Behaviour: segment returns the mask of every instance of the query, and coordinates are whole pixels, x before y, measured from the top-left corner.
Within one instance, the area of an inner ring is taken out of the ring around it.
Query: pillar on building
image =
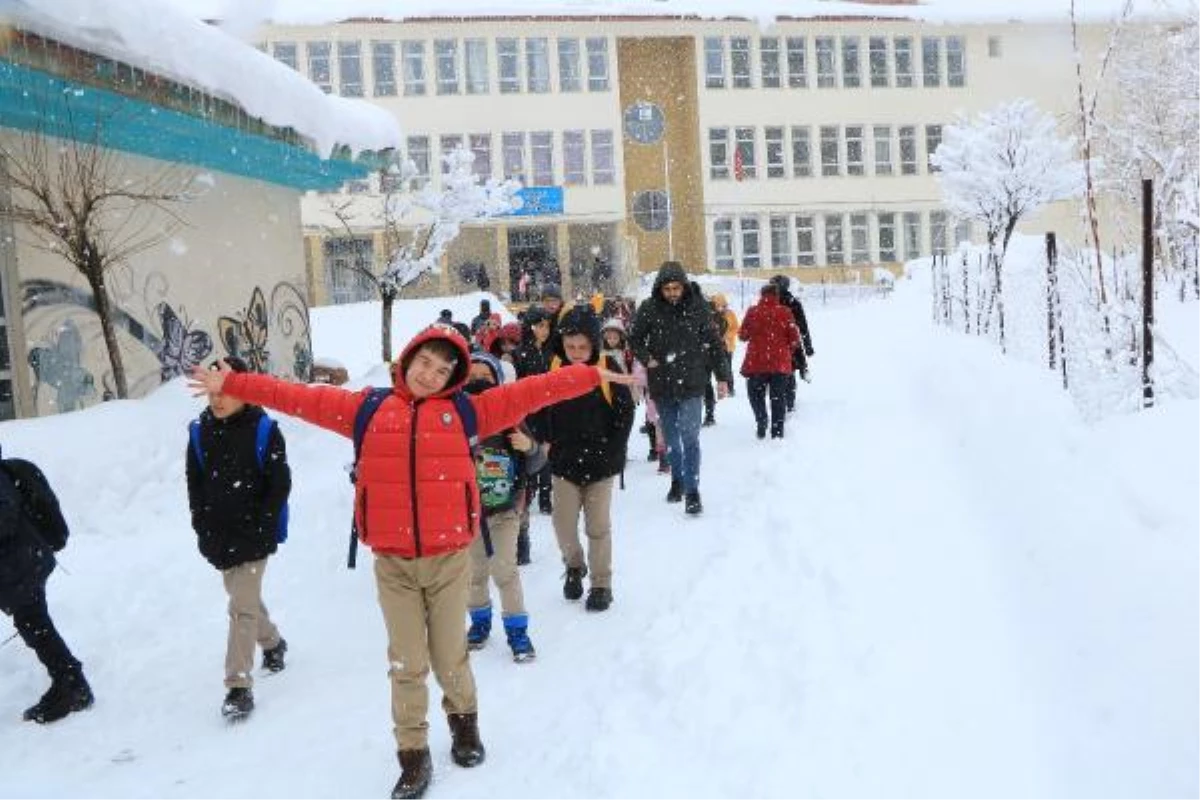
[[[504,224],[499,224],[493,227],[495,238],[495,249],[496,257],[495,261],[498,272],[496,285],[511,299],[513,295],[513,288],[511,284],[511,276],[507,243],[508,237],[508,226]]]
[[[555,224],[556,257],[558,261],[562,277],[562,283],[561,290],[565,301],[568,302],[574,298],[574,287],[571,275],[569,227],[566,222]]]

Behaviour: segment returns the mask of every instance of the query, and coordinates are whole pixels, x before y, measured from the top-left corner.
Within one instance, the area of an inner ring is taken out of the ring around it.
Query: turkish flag
[[[734,176],[735,180],[739,182],[745,180],[745,167],[741,149],[735,146],[733,162]]]

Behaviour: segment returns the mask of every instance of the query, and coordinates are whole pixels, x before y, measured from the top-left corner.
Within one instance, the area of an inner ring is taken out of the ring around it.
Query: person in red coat
[[[379,601],[387,630],[394,730],[402,772],[391,797],[421,797],[433,776],[427,740],[427,674],[431,666],[441,688],[452,736],[451,758],[460,766],[472,767],[484,761],[485,751],[478,731],[476,690],[463,629],[468,603],[469,545],[479,533],[481,506],[475,463],[453,397],[467,381],[470,363],[467,342],[452,327],[434,324],[408,343],[394,368],[392,394],[382,402],[366,430],[357,467],[354,512],[361,541],[372,550]],[[223,361],[217,371],[195,368],[188,386],[198,394],[224,394],[297,417],[352,439],[357,412],[370,390],[354,392],[334,386],[297,384],[265,375],[232,372]],[[604,380],[628,385],[634,379],[593,366],[579,365],[510,383],[469,398],[475,409],[480,440],[512,427],[532,411],[591,392]]]
[[[768,391],[770,396],[770,431],[772,439],[783,438],[786,409],[787,380],[792,370],[792,354],[800,341],[800,333],[790,310],[780,302],[778,285],[768,283],[762,287],[759,301],[746,312],[737,336],[748,343],[740,374],[747,378],[747,395],[756,420],[756,434],[758,439],[765,439],[768,425],[766,398]]]

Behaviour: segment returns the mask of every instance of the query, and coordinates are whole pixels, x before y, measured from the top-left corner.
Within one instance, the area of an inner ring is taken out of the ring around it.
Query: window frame
[[[762,88],[782,88],[783,84],[780,38],[776,37],[759,37],[760,83]]]
[[[787,177],[786,150],[786,135],[784,126],[765,126],[764,131],[766,174],[767,179],[782,179]]]
[[[757,171],[756,148],[757,135],[756,128],[752,126],[738,126],[733,129],[733,137],[734,153],[742,152],[742,180],[753,180],[758,178]],[[736,157],[730,165],[736,182]]]
[[[585,129],[570,129],[562,131],[563,173],[563,184],[568,186],[575,185],[587,185],[588,179],[587,148],[587,134]]]
[[[396,42],[391,40],[371,40],[372,75],[372,91],[374,97],[394,97],[398,95],[399,85],[396,79]],[[386,50],[388,55],[382,55]]]
[[[592,185],[613,185],[616,181],[616,154],[614,133],[611,129],[591,129],[590,134],[590,139],[592,162]]]
[[[942,44],[941,37],[931,36],[922,36],[921,41],[922,88],[940,88],[942,84]],[[931,56],[934,69],[930,70]]]
[[[496,38],[498,88],[500,94],[521,94],[524,86],[522,63],[522,52],[519,38],[513,37],[500,37]],[[511,71],[507,70],[511,65]]]
[[[725,89],[727,82],[727,64],[725,54],[725,41],[723,37],[704,37],[704,46],[705,89]],[[719,65],[713,63],[714,54],[719,60]],[[719,73],[713,71],[714,66],[719,66]]]
[[[843,213],[827,213],[822,215],[822,238],[824,246],[824,258],[827,265],[838,266],[847,264],[846,253],[846,234]]]
[[[897,127],[899,175],[904,176],[913,176],[919,174],[919,159],[917,139],[917,127],[913,125],[902,125]],[[911,158],[906,152],[906,142],[908,142],[911,153]]]
[[[946,72],[946,85],[951,88],[965,88],[967,77],[967,48],[965,36],[949,36],[945,38]]]
[[[315,40],[306,42],[305,52],[309,80],[320,88],[325,94],[333,94],[332,55],[333,50],[330,40]],[[318,65],[324,62],[324,82],[319,78]]]
[[[608,92],[611,87],[611,75],[609,53],[608,37],[586,37],[585,43],[587,66],[588,92]]]
[[[868,38],[868,70],[871,88],[890,88],[891,83],[890,72],[890,57],[889,38],[885,36],[873,36]]]
[[[840,126],[820,126],[818,132],[819,148],[821,167],[821,177],[838,177],[842,176],[841,143]]]
[[[436,95],[441,96],[449,96],[461,94],[461,77],[459,40],[454,38],[446,39],[434,39],[435,79]]]
[[[740,244],[740,261],[743,269],[760,269],[762,265],[762,232],[759,217],[752,215],[743,215],[738,217],[738,240]],[[753,248],[747,246],[751,240],[754,244]]]
[[[894,83],[897,88],[914,88],[916,84],[913,43],[913,36],[895,36],[893,40]]]
[[[819,36],[814,38],[814,51],[817,73],[817,88],[821,89],[828,88],[838,88],[838,70],[836,46],[837,39],[833,36]]]
[[[891,176],[895,174],[895,169],[893,157],[892,134],[892,125],[873,125],[872,131],[874,175]]]
[[[744,36],[731,36],[729,40],[731,89],[754,89],[752,47],[751,38]]]
[[[792,178],[808,178],[813,177],[812,150],[812,137],[811,126],[805,125],[793,125],[790,132],[791,142]]]
[[[848,125],[843,127],[842,137],[844,141],[846,154],[845,163],[845,175],[849,177],[861,177],[866,175],[865,150],[865,125]]]
[[[272,58],[299,72],[299,49],[298,44],[294,41],[278,41],[272,43]],[[283,54],[290,49],[290,57]]]
[[[362,58],[362,46],[360,40],[338,40],[336,44],[336,55],[338,62],[338,81],[339,95],[346,97],[363,97],[365,92]],[[347,81],[347,72],[352,74],[357,71],[357,80]]]
[[[424,40],[401,40],[402,75],[404,88],[404,96],[425,96],[427,92],[427,73],[425,61],[426,44]]]
[[[808,213],[793,214],[793,221],[795,241],[795,262],[797,266],[815,266],[817,262],[817,252],[816,217]]]
[[[484,183],[493,178],[492,145],[492,135],[488,133],[472,133],[467,136],[467,146],[475,158],[472,164],[472,172]]]
[[[841,36],[840,41],[840,65],[842,73],[841,80],[841,88],[861,88],[862,84],[861,53],[861,39],[857,36]]]
[[[730,134],[730,129],[726,127],[709,127],[708,132],[709,158],[709,180],[728,180],[733,178],[733,164]],[[718,147],[721,155],[718,159]]]
[[[565,93],[578,93],[583,91],[583,76],[581,66],[581,54],[580,41],[578,37],[558,37],[556,41],[556,47],[559,77],[559,91]]]
[[[714,265],[715,269],[732,271],[736,269],[738,258],[735,245],[735,229],[733,217],[722,216],[713,219],[713,241]]]
[[[807,88],[809,84],[807,67],[808,57],[807,36],[786,37],[787,61],[788,79],[787,84],[788,88]]]
[[[791,215],[787,214],[771,214],[768,220],[768,238],[770,245],[772,267],[788,267],[793,265],[792,242]],[[782,247],[778,246],[782,241]]]
[[[554,131],[542,131],[533,131],[529,133],[530,151],[530,169],[531,177],[534,186],[555,186]],[[539,154],[543,154],[548,162],[544,165],[539,165]]]
[[[490,61],[488,39],[483,37],[463,38],[463,81],[466,95],[482,95],[490,93]],[[481,54],[481,64],[475,58]]]
[[[524,46],[526,77],[525,91],[529,94],[548,94],[551,90],[551,76],[549,58],[549,37],[525,37]]]
[[[527,184],[529,176],[527,168],[526,147],[526,131],[505,131],[501,133],[502,167],[503,177],[507,180],[516,180],[523,186]]]

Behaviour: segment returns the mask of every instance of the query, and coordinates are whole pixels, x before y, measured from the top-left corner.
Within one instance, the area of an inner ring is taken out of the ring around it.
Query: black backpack
[[[0,464],[21,497],[23,513],[31,523],[38,536],[56,552],[65,548],[69,535],[69,528],[62,514],[57,497],[43,473],[33,463],[20,459],[3,459]]]

